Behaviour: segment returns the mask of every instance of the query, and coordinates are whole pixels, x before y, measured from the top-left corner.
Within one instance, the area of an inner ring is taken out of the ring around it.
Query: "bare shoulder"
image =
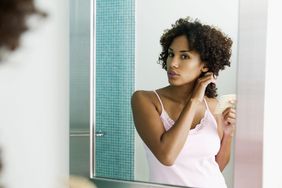
[[[154,138],[159,138],[162,133],[164,128],[160,119],[159,107],[157,103],[157,98],[154,92],[152,91],[143,91],[139,90],[134,92],[131,99],[131,103],[133,116],[134,124],[138,132],[141,137],[147,144],[153,140],[155,142]]]
[[[141,97],[146,97],[150,91],[140,90],[135,91],[132,95],[132,99],[136,99],[137,97],[137,99]]]
[[[158,100],[154,92],[153,91],[137,90],[132,95],[131,99],[131,103],[133,110],[134,108],[147,107],[153,107],[155,109],[159,112],[161,109],[160,105],[158,104]]]
[[[148,102],[152,101],[152,97],[153,91],[138,90],[136,91],[132,94],[131,100],[132,104],[140,102]]]
[[[218,100],[215,98],[209,98],[207,97],[205,98],[207,102],[211,112],[213,113],[214,112],[216,107],[218,103]]]

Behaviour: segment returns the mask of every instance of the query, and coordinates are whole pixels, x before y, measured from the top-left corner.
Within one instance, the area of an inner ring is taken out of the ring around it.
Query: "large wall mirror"
[[[239,19],[241,19],[239,0],[231,0],[227,2],[222,0],[205,1],[177,0],[113,0],[109,1],[99,0],[71,0],[70,4],[71,12],[70,20],[71,36],[71,84],[71,134],[70,165],[71,173],[90,177],[100,185],[110,186],[114,183],[121,182],[126,183],[121,187],[143,187],[147,185],[161,187],[166,185],[158,185],[148,181],[149,171],[143,143],[136,131],[133,122],[130,101],[132,93],[136,90],[153,90],[167,85],[167,77],[165,72],[157,62],[161,48],[159,41],[164,30],[168,28],[179,18],[188,16],[199,19],[202,23],[218,27],[233,40],[231,66],[220,72],[217,82],[219,96],[226,94],[238,94],[237,82],[239,51],[238,45],[240,26]],[[236,143],[234,139],[232,147],[231,160],[223,172],[226,183],[229,188],[235,187],[235,164],[234,160]]]

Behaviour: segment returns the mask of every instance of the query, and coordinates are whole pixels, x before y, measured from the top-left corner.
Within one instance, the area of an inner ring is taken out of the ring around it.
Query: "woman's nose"
[[[170,67],[179,67],[179,62],[177,58],[176,57],[172,57],[174,58],[171,58]]]

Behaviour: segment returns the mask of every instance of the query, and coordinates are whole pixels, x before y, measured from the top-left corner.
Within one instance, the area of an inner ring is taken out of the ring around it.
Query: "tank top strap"
[[[210,111],[206,100],[205,98],[203,99],[206,107],[207,112],[208,111]]]
[[[154,92],[156,95],[161,105],[162,111],[163,113],[164,111],[164,107],[159,95],[158,94],[154,89]]]

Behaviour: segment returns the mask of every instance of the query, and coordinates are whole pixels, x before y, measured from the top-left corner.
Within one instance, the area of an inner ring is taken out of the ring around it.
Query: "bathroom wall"
[[[95,120],[96,131],[101,131],[106,134],[101,137],[96,137],[96,147],[95,151],[96,169],[96,176],[101,177],[109,177],[119,179],[132,180],[134,176],[134,129],[131,111],[130,101],[134,88],[134,80],[135,76],[134,72],[135,62],[135,0],[110,0],[112,1],[96,0],[96,55],[95,59],[96,73],[95,71],[96,87],[94,90],[96,96],[95,101],[96,110],[95,115]]]
[[[281,123],[281,115],[282,97],[281,82],[281,68],[282,70],[281,61],[282,27],[280,23],[280,19],[282,15],[281,9],[282,7],[280,2],[273,0],[268,0],[268,7],[267,30],[267,36],[266,61],[265,89],[264,116],[263,139],[263,188],[277,187],[282,187],[281,175],[282,163],[282,151],[279,147],[280,143],[282,143],[282,139],[281,134],[282,130]]]
[[[94,2],[95,9],[92,16],[90,10],[92,5],[90,0],[78,1],[80,0],[71,0],[70,9],[70,117],[70,173],[85,176],[89,176],[90,172],[90,130],[90,106],[94,105],[96,110],[93,115],[94,116],[95,132],[103,132],[105,136],[95,137],[94,155],[95,169],[94,173],[96,177],[109,177],[117,179],[125,179],[129,180],[133,179],[134,175],[133,171],[134,167],[134,129],[130,107],[130,98],[134,88],[134,76],[135,56],[134,51],[135,27],[134,23],[135,19],[135,4],[133,0],[119,1],[106,1],[98,0]],[[90,103],[90,84],[90,64],[91,16],[95,23],[94,28],[95,34],[94,41],[95,45],[93,53],[96,54],[94,58],[94,66],[96,71],[94,73],[95,80],[94,93],[95,97],[94,104]]]

